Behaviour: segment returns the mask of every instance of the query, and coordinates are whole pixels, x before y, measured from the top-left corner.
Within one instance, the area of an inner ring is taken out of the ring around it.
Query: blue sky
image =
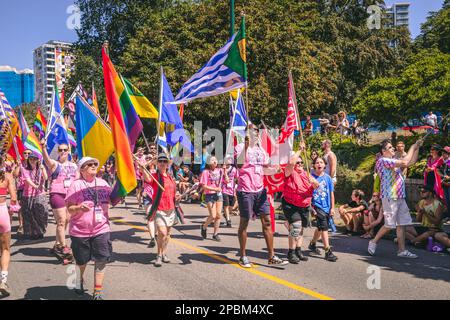
[[[67,29],[66,22],[70,16],[66,12],[68,7],[74,3],[75,0],[0,0],[0,39],[1,43],[0,58],[0,65],[9,65],[19,69],[28,68],[33,69],[33,64],[32,51],[44,43],[50,40],[59,40],[69,42],[77,41],[76,31]],[[414,39],[420,32],[420,24],[424,22],[429,11],[435,11],[441,8],[444,0],[411,0],[406,2],[411,3],[410,10],[410,30]],[[386,4],[390,4],[401,1],[386,0]]]

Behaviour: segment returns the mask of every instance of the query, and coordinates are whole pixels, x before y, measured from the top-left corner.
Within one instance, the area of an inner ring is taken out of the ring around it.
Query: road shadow
[[[444,253],[433,253],[422,249],[418,249],[407,245],[407,249],[419,256],[417,259],[407,259],[397,257],[398,246],[392,240],[382,239],[378,244],[375,256],[370,256],[367,251],[368,244],[368,240],[357,237],[351,237],[340,235],[331,237],[331,244],[333,248],[333,252],[339,257],[339,253],[354,254],[359,261],[363,261],[371,265],[375,265],[383,269],[395,272],[406,273],[421,279],[443,280],[450,283],[450,258],[448,254]]]
[[[24,298],[18,300],[54,300],[58,301],[65,300],[91,300],[91,296],[86,293],[83,295],[77,295],[74,291],[70,289],[65,286],[52,286],[48,287],[35,287],[27,289]]]
[[[215,264],[219,264],[223,265],[228,263],[215,259],[203,254],[197,253],[187,254],[189,253],[183,253],[178,256],[178,258],[181,262],[180,266],[181,265],[187,265],[192,264],[193,261],[196,261],[206,263]],[[216,255],[218,256],[229,260],[227,256],[221,255]]]

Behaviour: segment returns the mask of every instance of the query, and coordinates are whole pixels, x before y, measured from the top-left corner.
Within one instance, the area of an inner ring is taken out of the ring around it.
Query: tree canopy
[[[247,29],[247,59],[249,74],[249,88],[246,94],[250,117],[256,123],[263,119],[269,126],[282,125],[286,114],[288,70],[292,70],[296,87],[300,113],[303,118],[306,114],[350,110],[356,96],[373,78],[393,76],[404,64],[410,50],[409,32],[405,29],[392,30],[388,29],[368,30],[366,23],[367,18],[366,7],[380,1],[338,0],[275,0],[236,0],[236,12],[245,12]],[[94,81],[101,106],[105,108],[101,67],[100,51],[103,41],[108,40],[110,44],[110,55],[118,70],[129,79],[157,106],[159,95],[159,69],[162,65],[175,96],[181,86],[229,39],[229,2],[208,0],[190,1],[158,1],[78,0],[83,17],[77,45],[77,57],[74,76],[70,80],[69,92],[80,80],[86,86]],[[228,127],[228,95],[191,102],[185,109],[185,121],[188,129],[195,119],[203,121],[203,126],[224,129]],[[392,49],[388,44],[394,37],[399,45]]]

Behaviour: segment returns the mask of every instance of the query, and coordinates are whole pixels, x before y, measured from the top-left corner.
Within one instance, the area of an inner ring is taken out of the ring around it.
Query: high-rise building
[[[409,29],[409,11],[410,3],[406,2],[399,3],[395,3],[391,6],[386,6],[384,14],[385,27],[389,27],[388,28],[396,26],[405,26]]]
[[[7,66],[0,66],[0,89],[3,91],[11,106],[14,107],[21,105],[25,103],[30,103],[34,102],[34,86],[35,78],[32,70],[26,69],[19,71],[13,67]]]
[[[72,51],[72,44],[58,41],[50,41],[34,50],[34,60],[35,84],[35,95],[38,102],[43,106],[50,107],[52,101],[52,97],[55,85],[57,86],[60,93],[63,88],[65,83],[73,70],[74,57]]]

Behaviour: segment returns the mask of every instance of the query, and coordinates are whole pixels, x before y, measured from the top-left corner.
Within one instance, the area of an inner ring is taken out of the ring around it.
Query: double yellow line
[[[281,278],[277,277],[265,272],[258,270],[254,268],[243,268],[237,263],[233,261],[223,257],[219,256],[208,251],[188,244],[182,241],[171,238],[171,242],[185,248],[207,256],[215,260],[223,262],[232,266],[261,277],[265,279],[295,290],[304,294],[320,300],[335,300],[330,297],[298,285]],[[147,228],[139,226],[134,225],[122,219],[116,219],[112,218],[111,220],[115,223],[118,223],[130,226],[134,229],[145,231],[147,231]]]

